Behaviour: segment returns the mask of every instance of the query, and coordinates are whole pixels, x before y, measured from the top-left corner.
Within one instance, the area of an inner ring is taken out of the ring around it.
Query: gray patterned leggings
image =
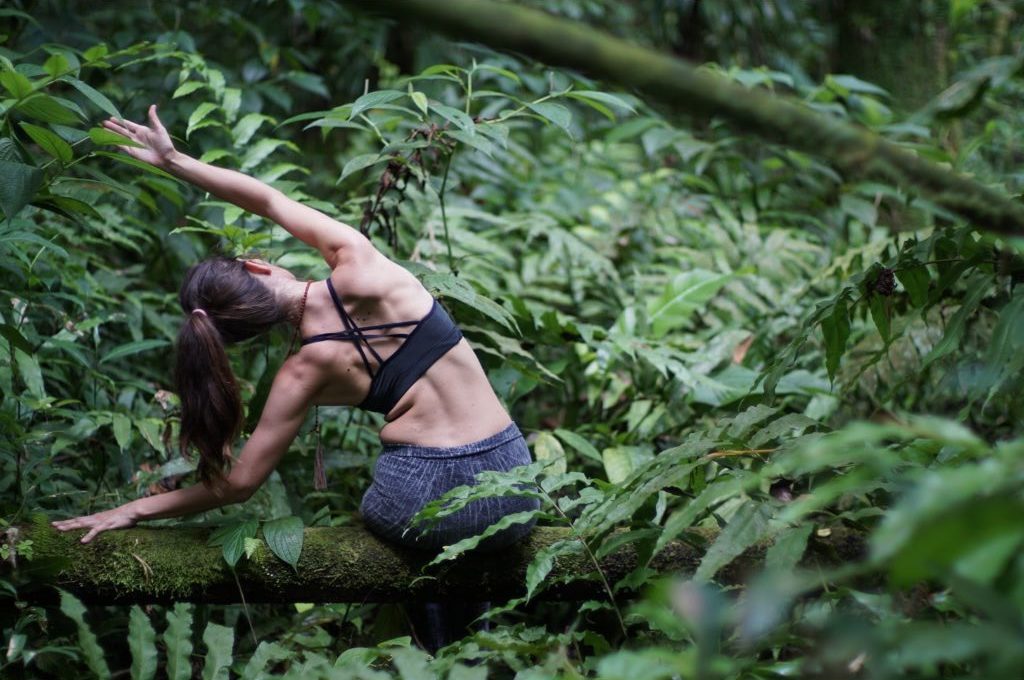
[[[503,471],[532,463],[529,450],[518,427],[513,423],[503,431],[475,443],[452,447],[425,447],[409,445],[385,445],[374,467],[373,482],[362,499],[360,513],[367,528],[382,538],[409,547],[434,550],[479,533],[508,514],[536,509],[540,506],[538,499],[522,497],[484,498],[473,501],[464,508],[434,524],[407,529],[408,522],[425,504],[457,486],[475,484],[475,473],[487,470]],[[482,542],[476,550],[498,550],[518,541],[529,533],[535,521],[509,527]]]

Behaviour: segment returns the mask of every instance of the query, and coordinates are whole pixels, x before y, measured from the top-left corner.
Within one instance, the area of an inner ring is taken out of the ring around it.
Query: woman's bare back
[[[406,392],[386,416],[388,422],[380,432],[384,443],[404,443],[425,446],[454,446],[478,441],[507,427],[511,420],[492,388],[476,356],[466,340],[462,339],[426,371]],[[431,309],[434,300],[413,275],[374,250],[360,261],[336,268],[330,278],[346,310],[359,327],[407,321],[420,321]],[[314,398],[314,403],[324,405],[356,405],[363,401],[370,389],[371,377],[354,342],[336,341],[314,343],[303,347],[300,353],[328,376],[327,384]],[[301,328],[302,337],[345,330],[324,281],[311,285]],[[376,351],[385,361],[404,343],[404,338],[378,338],[371,340]],[[370,352],[365,353],[375,372],[379,365]]]

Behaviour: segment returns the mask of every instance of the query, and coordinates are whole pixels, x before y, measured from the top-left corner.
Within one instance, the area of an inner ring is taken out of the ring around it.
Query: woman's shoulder
[[[417,293],[424,288],[418,279],[407,270],[375,250],[376,255],[342,263],[332,269],[329,279],[339,296],[356,299],[391,299]]]

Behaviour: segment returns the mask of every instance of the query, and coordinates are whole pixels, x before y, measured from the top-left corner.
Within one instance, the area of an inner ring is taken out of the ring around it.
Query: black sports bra
[[[422,319],[359,327],[345,310],[330,278],[325,282],[346,330],[316,335],[302,340],[302,345],[329,340],[350,341],[354,343],[371,378],[369,393],[357,407],[386,414],[391,411],[408,389],[439,359],[461,340],[462,334],[436,298],[431,309]],[[403,344],[385,360],[374,350],[370,338],[405,337]],[[406,333],[381,332],[368,334],[364,331],[387,331],[404,327],[413,327]],[[378,366],[375,374],[362,344],[376,359]]]

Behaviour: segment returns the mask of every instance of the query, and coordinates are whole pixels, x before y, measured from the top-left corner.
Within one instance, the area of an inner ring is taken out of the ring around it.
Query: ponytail
[[[190,313],[179,331],[175,378],[176,388],[181,401],[180,448],[186,454],[193,445],[198,452],[199,460],[197,470],[200,481],[208,486],[224,477],[230,455],[230,445],[240,432],[242,417],[242,407],[239,388],[220,334],[213,322],[206,314]]]
[[[215,257],[196,264],[187,272],[179,293],[180,304],[187,317],[179,331],[175,376],[176,388],[181,402],[180,447],[186,457],[193,446],[200,453],[197,471],[200,480],[208,486],[224,477],[231,458],[231,444],[240,433],[243,413],[239,387],[233,373],[225,346],[260,335],[285,319],[285,312],[278,304],[269,288],[246,271],[242,261],[225,257]]]

